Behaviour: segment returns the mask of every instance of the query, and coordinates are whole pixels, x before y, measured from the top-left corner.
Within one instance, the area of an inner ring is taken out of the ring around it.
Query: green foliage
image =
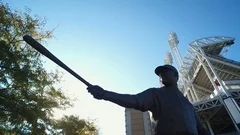
[[[4,133],[7,134],[32,134],[36,135],[45,133],[45,129],[52,130],[49,126],[54,108],[61,108],[63,109],[70,106],[70,100],[62,92],[60,88],[55,87],[57,83],[59,83],[61,79],[58,72],[48,72],[44,69],[40,54],[22,40],[23,35],[27,34],[32,36],[40,42],[44,41],[44,39],[52,37],[52,31],[47,31],[43,29],[47,21],[37,16],[31,17],[29,8],[23,13],[19,11],[12,11],[8,5],[0,2],[0,134]]]
[[[55,123],[55,127],[59,129],[62,129],[62,133],[66,135],[97,135],[98,133],[98,131],[96,127],[93,122],[91,122],[81,119],[79,119],[79,117],[71,115],[72,116],[65,116],[59,120],[56,120]]]

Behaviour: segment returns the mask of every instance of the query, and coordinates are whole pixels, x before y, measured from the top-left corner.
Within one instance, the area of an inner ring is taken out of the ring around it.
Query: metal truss
[[[205,100],[207,101],[201,101],[194,104],[193,104],[196,111],[197,112],[198,112],[210,109],[215,107],[222,106],[222,101],[221,103],[220,97],[214,97],[216,98]],[[240,106],[240,90],[229,90],[229,92],[231,95]]]
[[[232,96],[239,105],[240,105],[240,90],[233,90],[230,92]]]
[[[222,105],[222,104],[219,97],[216,97],[210,100],[199,102],[194,104],[194,109],[195,107],[196,112],[198,112],[212,108],[217,107]]]

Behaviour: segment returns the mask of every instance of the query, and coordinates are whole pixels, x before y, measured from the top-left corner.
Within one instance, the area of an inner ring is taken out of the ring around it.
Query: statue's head
[[[160,78],[163,84],[166,86],[176,85],[179,77],[177,69],[174,66],[170,65],[164,65],[162,66],[158,66],[155,70],[156,76],[157,74]]]

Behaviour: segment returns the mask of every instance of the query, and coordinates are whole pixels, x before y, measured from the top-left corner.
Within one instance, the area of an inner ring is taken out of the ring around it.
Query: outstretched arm
[[[104,99],[110,101],[119,105],[123,107],[130,108],[138,108],[138,104],[139,105],[135,95],[123,94],[116,93],[108,91],[106,91],[106,94]]]
[[[95,97],[93,98],[99,99],[103,99],[109,101],[110,101],[119,105],[123,107],[130,108],[138,108],[139,105],[137,99],[135,95],[123,94],[121,94],[113,92],[107,91],[100,87],[101,86],[94,85],[92,86],[90,86],[87,88],[89,93],[90,93]]]

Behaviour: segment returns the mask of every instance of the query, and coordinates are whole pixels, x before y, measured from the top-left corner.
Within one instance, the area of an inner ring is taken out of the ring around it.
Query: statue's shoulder
[[[161,92],[165,90],[164,87],[153,87],[146,90],[156,93],[154,92]]]
[[[148,88],[147,90],[158,90],[160,88],[154,87],[150,87],[152,88]]]

